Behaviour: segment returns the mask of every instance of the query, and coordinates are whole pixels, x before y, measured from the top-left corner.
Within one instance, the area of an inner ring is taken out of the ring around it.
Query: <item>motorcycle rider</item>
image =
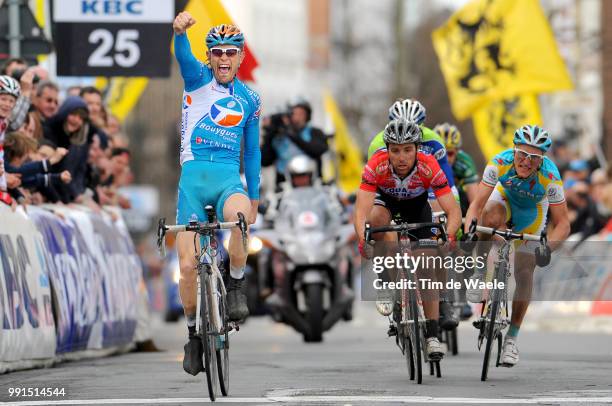
[[[315,188],[321,190],[312,201],[312,205],[319,205],[326,208],[325,219],[339,218],[342,214],[343,208],[337,195],[335,188],[322,185],[317,174],[317,163],[312,159],[305,155],[298,155],[290,160],[286,167],[284,189],[279,198],[278,203],[271,203],[274,207],[272,216],[275,220],[275,227],[279,228],[292,227],[287,215],[292,208],[290,207],[295,201],[295,194],[305,192],[306,188]],[[269,303],[280,303],[281,299],[279,291],[284,275],[274,275],[274,272],[270,272],[273,276],[271,283],[273,292],[266,301]],[[349,287],[346,280],[343,280],[343,295],[353,295],[352,291]],[[273,263],[272,257],[268,260],[271,265]]]

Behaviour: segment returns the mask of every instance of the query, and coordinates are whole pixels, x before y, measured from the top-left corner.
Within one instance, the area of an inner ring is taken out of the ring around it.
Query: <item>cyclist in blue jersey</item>
[[[553,142],[548,132],[538,126],[526,125],[514,131],[514,149],[508,149],[495,156],[487,166],[477,190],[476,196],[470,205],[466,214],[465,223],[466,232],[473,218],[479,219],[478,223],[488,227],[503,229],[509,226],[517,233],[540,234],[549,223],[548,237],[551,249],[555,248],[569,235],[570,227],[562,181],[556,166],[545,154]],[[500,362],[503,366],[510,367],[518,363],[519,355],[516,343],[520,326],[527,311],[531,297],[535,264],[534,251],[525,244],[516,250],[514,271],[516,287],[512,304],[511,324],[505,338]],[[467,289],[468,300],[479,303],[482,299],[482,291]],[[473,278],[482,279],[484,274],[476,272]],[[549,213],[551,221],[546,220]]]
[[[188,12],[181,12],[173,22],[175,53],[184,83],[182,110],[180,161],[182,168],[178,187],[177,224],[186,224],[191,220],[206,221],[204,207],[209,204],[215,207],[219,221],[236,221],[239,213],[244,213],[250,224],[254,223],[258,208],[261,158],[259,143],[260,96],[235,77],[243,58],[244,37],[239,28],[233,25],[220,25],[211,28],[206,37],[208,65],[198,61],[192,53],[186,30],[197,23]],[[187,321],[189,341],[185,346],[185,355],[183,366],[186,372],[195,375],[203,370],[201,340],[195,337],[196,309],[196,264],[193,233],[179,233],[177,240],[181,277],[179,283],[180,295]],[[245,295],[241,292],[247,255],[242,246],[240,229],[234,228],[229,241],[230,277],[227,286],[227,301],[229,317],[233,320],[243,319],[249,314]],[[244,165],[248,192],[243,189],[239,173],[241,144],[244,139]]]

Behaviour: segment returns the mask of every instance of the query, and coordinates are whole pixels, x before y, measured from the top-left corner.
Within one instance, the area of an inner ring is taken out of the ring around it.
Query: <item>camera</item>
[[[17,69],[13,71],[11,75],[15,80],[20,81],[20,80],[22,76],[25,72],[25,69]],[[40,81],[40,77],[39,76],[35,74],[33,78],[33,84],[35,84],[39,82]]]
[[[289,115],[283,112],[281,113],[276,113],[269,116],[268,115],[269,121],[264,127],[266,132],[272,135],[276,135],[283,132],[287,131],[287,126],[285,122]]]

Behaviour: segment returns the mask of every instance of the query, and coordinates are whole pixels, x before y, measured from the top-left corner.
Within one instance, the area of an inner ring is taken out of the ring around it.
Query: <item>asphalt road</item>
[[[325,335],[323,344],[305,344],[299,335],[288,327],[273,322],[268,318],[251,319],[238,333],[232,336],[230,397],[220,401],[238,404],[264,404],[280,402],[291,404],[371,404],[434,403],[438,404],[481,403],[601,404],[612,401],[612,336],[604,334],[573,334],[522,330],[518,343],[522,361],[513,369],[491,368],[488,381],[483,383],[479,380],[482,356],[476,349],[476,330],[467,323],[460,328],[460,354],[456,357],[448,356],[442,363],[442,379],[424,375],[422,386],[409,381],[405,361],[392,340],[386,337],[386,321],[376,313],[372,303],[359,303],[354,322],[338,324]],[[184,373],[181,365],[186,329],[182,321],[174,324],[154,323],[155,342],[166,351],[155,353],[133,353],[99,359],[65,363],[53,368],[23,371],[0,376],[0,400],[17,404],[98,404],[108,403],[137,404],[194,404],[208,402],[208,397],[203,374],[193,377]],[[9,387],[42,388],[65,388],[66,396],[51,398],[8,398]]]

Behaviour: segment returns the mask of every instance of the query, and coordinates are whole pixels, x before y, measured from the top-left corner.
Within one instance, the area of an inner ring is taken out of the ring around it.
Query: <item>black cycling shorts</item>
[[[378,189],[376,195],[374,204],[380,206],[384,207],[389,210],[392,219],[397,223],[403,222],[412,223],[432,223],[432,211],[428,201],[428,193],[426,192],[414,198],[410,199],[400,200],[383,193]],[[422,239],[430,239],[436,236],[435,231],[430,228],[423,228],[412,233],[411,240]]]

